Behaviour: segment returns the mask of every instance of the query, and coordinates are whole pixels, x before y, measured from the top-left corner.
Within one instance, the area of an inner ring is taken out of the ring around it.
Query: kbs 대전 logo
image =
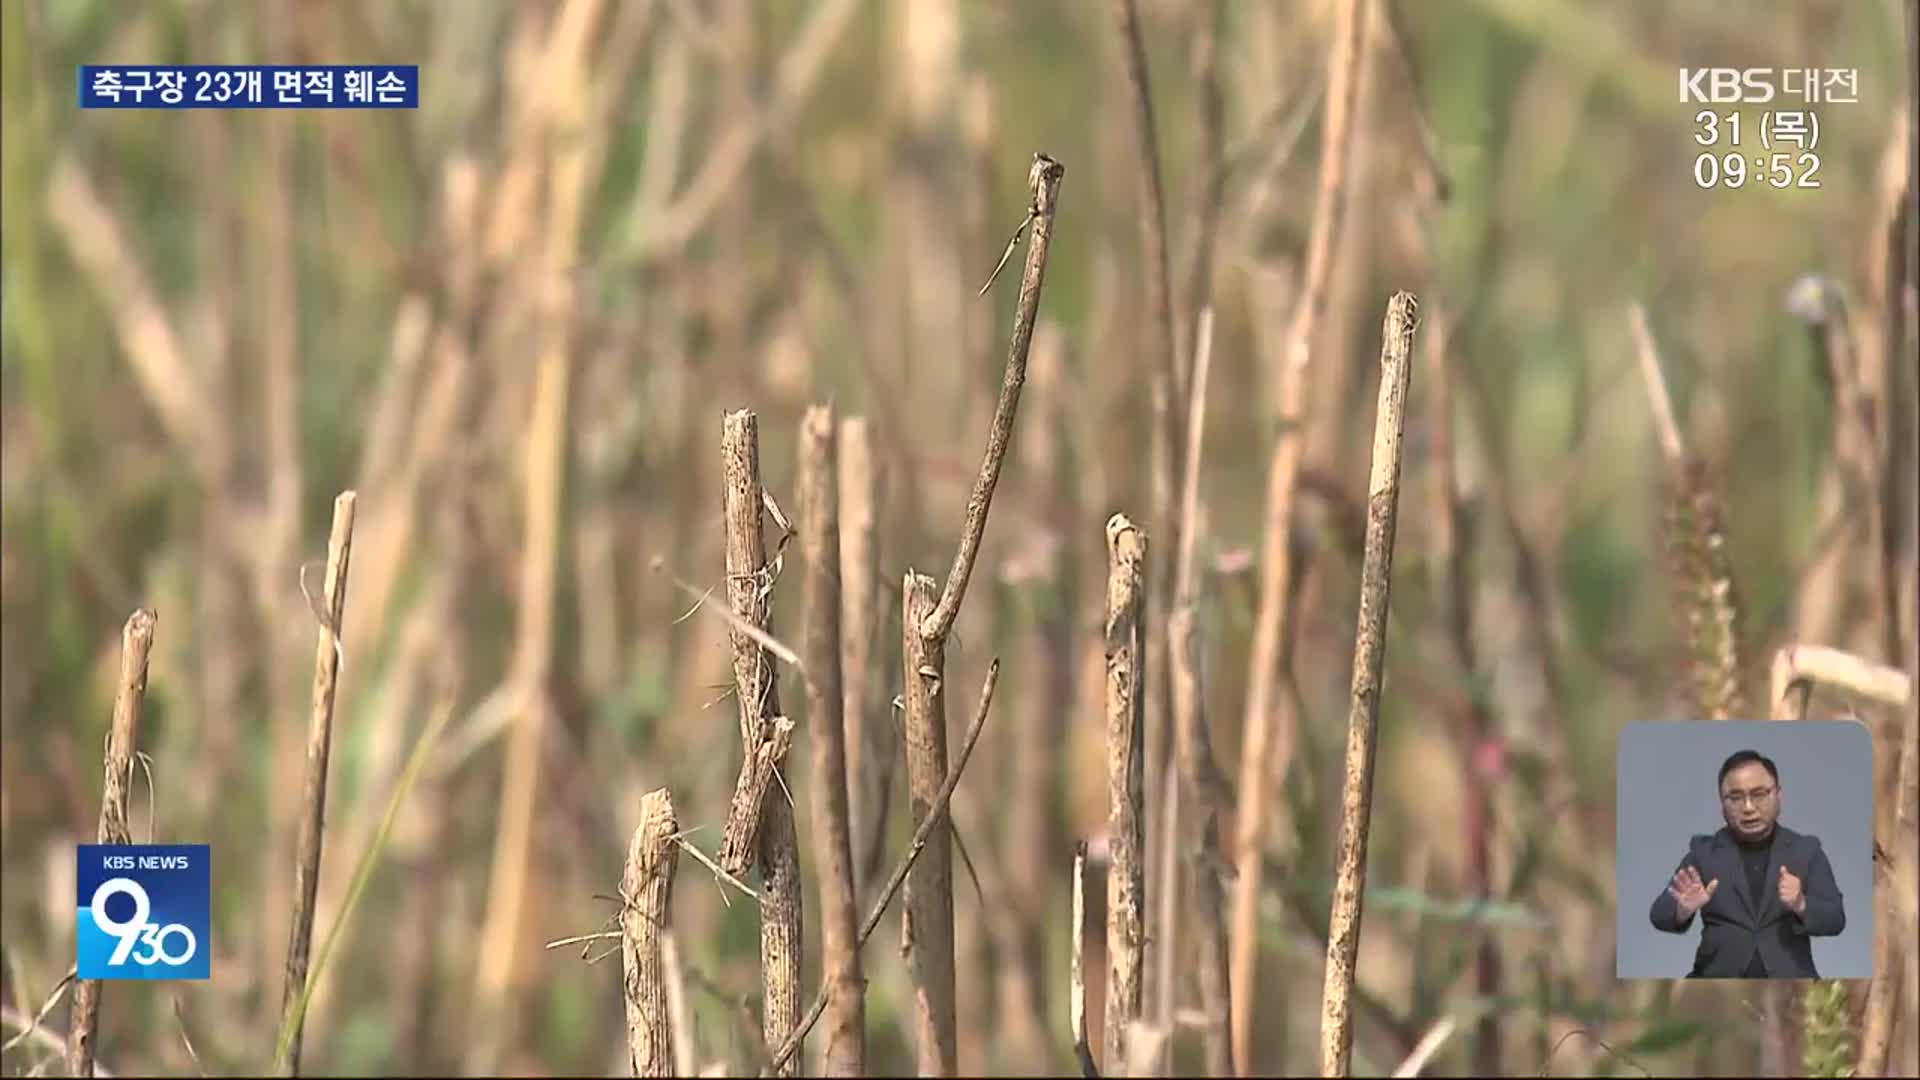
[[[206,845],[93,845],[77,846],[77,978],[97,980],[202,980],[210,978],[210,847]]]

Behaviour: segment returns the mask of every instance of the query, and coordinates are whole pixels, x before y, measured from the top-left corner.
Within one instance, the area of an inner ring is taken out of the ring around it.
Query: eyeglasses
[[[1728,792],[1721,796],[1723,802],[1730,808],[1738,808],[1746,805],[1759,806],[1764,804],[1773,797],[1777,789],[1769,787],[1745,792]]]

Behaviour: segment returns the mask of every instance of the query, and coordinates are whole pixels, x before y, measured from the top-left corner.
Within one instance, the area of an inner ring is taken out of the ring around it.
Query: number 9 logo
[[[121,876],[103,881],[91,896],[90,907],[95,925],[103,932],[120,940],[108,962],[112,967],[126,963],[137,940],[149,948],[145,955],[132,957],[134,962],[143,966],[161,962],[173,967],[187,963],[197,952],[197,942],[191,930],[183,924],[175,923],[160,927],[150,924],[151,902],[146,890],[136,881]],[[107,901],[116,895],[127,895],[134,901],[135,909],[131,918],[124,921],[116,920],[107,914]],[[186,939],[185,951],[177,956],[165,952],[164,944],[168,936],[176,932]]]

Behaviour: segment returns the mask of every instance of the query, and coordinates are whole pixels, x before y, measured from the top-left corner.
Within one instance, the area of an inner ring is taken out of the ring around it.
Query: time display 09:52
[[[1724,187],[1736,189],[1751,186],[1769,185],[1775,188],[1817,188],[1821,186],[1817,176],[1820,165],[1819,157],[1812,152],[1782,153],[1751,157],[1737,151],[1730,151],[1722,154],[1700,153],[1695,157],[1693,169],[1695,182],[1702,188]]]

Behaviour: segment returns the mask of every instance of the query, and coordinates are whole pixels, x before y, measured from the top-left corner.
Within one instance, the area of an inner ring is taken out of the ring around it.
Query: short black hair
[[[1769,758],[1751,749],[1742,749],[1729,756],[1719,769],[1717,784],[1723,784],[1727,774],[1734,769],[1747,764],[1757,762],[1765,768],[1777,786],[1779,782],[1779,775],[1774,762]]]

